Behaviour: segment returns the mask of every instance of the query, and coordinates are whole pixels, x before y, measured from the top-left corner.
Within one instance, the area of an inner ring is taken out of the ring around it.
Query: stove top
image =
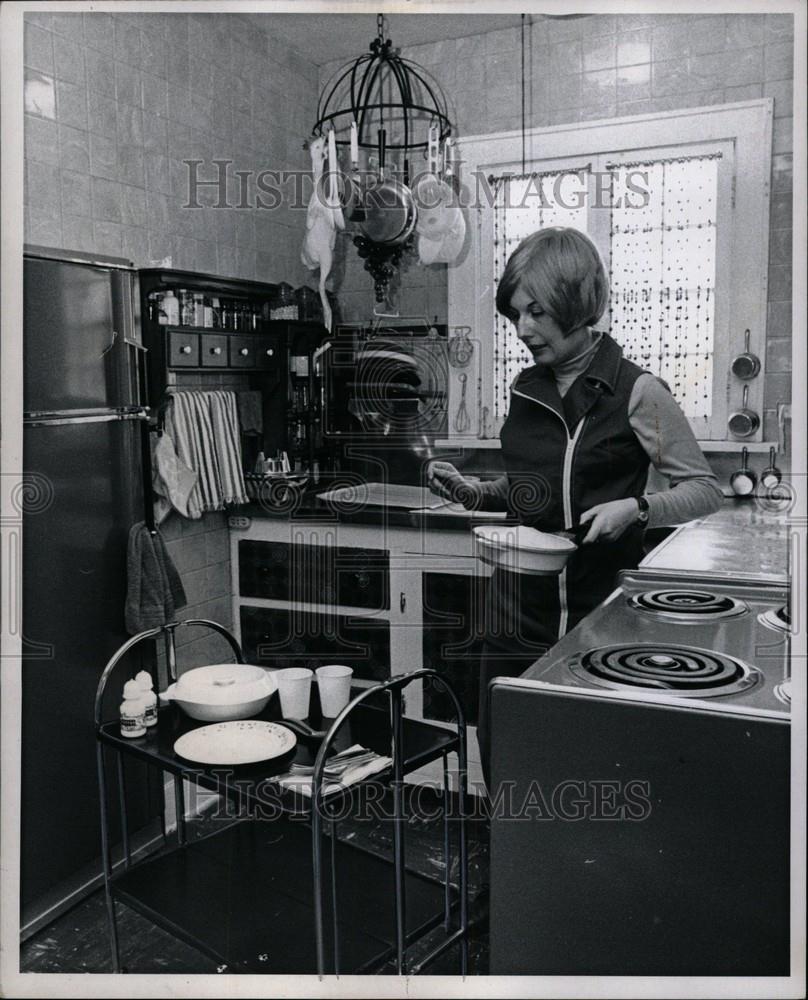
[[[635,697],[665,695],[688,703],[699,699],[723,705],[785,713],[790,710],[788,585],[759,579],[725,578],[703,574],[639,569],[620,573],[620,588],[525,673],[524,678],[550,684],[629,692]]]

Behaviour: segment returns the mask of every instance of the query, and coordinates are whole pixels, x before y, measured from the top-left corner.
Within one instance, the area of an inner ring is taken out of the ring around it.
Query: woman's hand
[[[639,511],[638,502],[632,498],[626,498],[596,505],[582,514],[580,518],[580,524],[590,524],[590,529],[582,540],[583,544],[599,541],[615,541],[636,521]]]
[[[440,461],[432,461],[427,468],[427,483],[431,491],[441,497],[461,504],[468,509],[475,509],[479,496],[478,484],[464,478],[451,463]]]

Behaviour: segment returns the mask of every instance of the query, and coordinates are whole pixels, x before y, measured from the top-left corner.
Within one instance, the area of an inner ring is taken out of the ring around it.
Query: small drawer
[[[199,367],[199,335],[172,330],[168,335],[168,363],[170,367]]]
[[[228,348],[228,337],[223,335],[202,334],[199,338],[201,361],[202,367],[227,367],[229,363]]]
[[[257,338],[256,357],[256,363],[259,368],[272,368],[277,367],[280,363],[281,357],[281,353],[277,337],[264,335]]]
[[[229,337],[230,359],[230,367],[238,367],[253,368],[258,366],[258,337],[250,336],[233,335]]]

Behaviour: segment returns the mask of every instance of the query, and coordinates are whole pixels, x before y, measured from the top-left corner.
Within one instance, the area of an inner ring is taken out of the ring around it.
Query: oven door
[[[783,976],[789,974],[789,716],[710,703],[674,704],[502,678],[492,683],[491,974],[698,976]]]

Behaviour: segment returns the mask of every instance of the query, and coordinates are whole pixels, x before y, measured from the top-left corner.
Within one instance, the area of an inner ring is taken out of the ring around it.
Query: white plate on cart
[[[244,720],[217,723],[192,730],[177,739],[174,745],[175,753],[187,760],[208,765],[234,765],[256,763],[276,758],[286,753],[296,745],[297,738],[294,733],[280,724],[258,720]]]

